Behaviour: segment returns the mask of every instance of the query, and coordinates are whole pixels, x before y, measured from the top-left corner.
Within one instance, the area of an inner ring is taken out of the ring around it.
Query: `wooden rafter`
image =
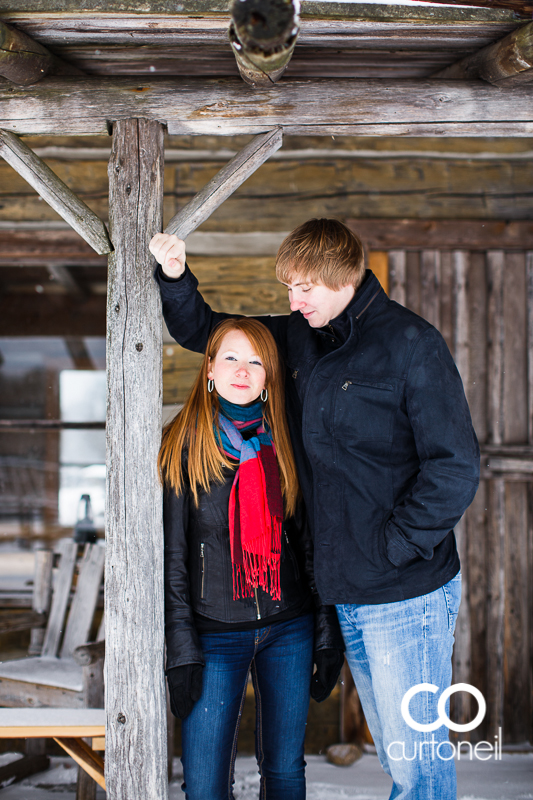
[[[107,134],[109,121],[137,117],[166,121],[169,134],[209,134],[220,135],[260,133],[281,125],[285,134],[443,136],[531,136],[533,132],[533,97],[526,87],[514,87],[504,94],[482,82],[437,81],[325,80],[283,81],[283,92],[276,87],[255,90],[245,87],[240,79],[203,80],[191,79],[180,81],[154,79],[142,82],[129,78],[113,80],[50,78],[28,91],[0,84],[0,127],[23,134],[82,135]]]
[[[508,79],[519,77],[529,82],[533,79],[533,22],[519,28],[498,42],[488,46],[450,66],[436,74],[434,78],[443,80],[454,79],[470,80],[479,78],[491,83],[504,86],[509,85]]]
[[[58,58],[48,50],[25,33],[0,21],[0,75],[17,84],[25,86],[37,83],[49,74],[62,75],[84,75],[82,71]]]
[[[282,145],[282,131],[280,127],[258,136],[238,153],[234,157],[178,214],[173,217],[166,227],[165,232],[178,235],[184,239],[212,214],[220,205]]]
[[[246,82],[253,86],[266,86],[277,81],[286,69],[294,50],[299,30],[299,0],[234,0],[231,8],[232,20],[229,30],[229,39],[241,75]]]
[[[456,5],[490,9],[498,9],[512,11],[519,13],[524,16],[533,12],[533,3],[528,0],[415,0],[415,2],[429,2],[433,4]]]
[[[33,151],[12,132],[0,129],[0,154],[50,205],[60,215],[89,243],[98,254],[105,254],[111,252],[112,248],[105,225],[89,207],[79,199]]]

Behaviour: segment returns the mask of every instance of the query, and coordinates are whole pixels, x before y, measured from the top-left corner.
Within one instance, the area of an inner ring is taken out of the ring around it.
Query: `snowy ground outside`
[[[365,754],[361,760],[349,767],[337,767],[327,763],[324,756],[307,756],[307,800],[387,800],[390,790],[390,780],[381,770],[376,756]],[[486,761],[459,762],[458,767],[458,800],[533,800],[533,754],[504,754],[502,762]],[[0,790],[0,800],[75,800],[76,767],[70,759],[52,758],[51,768],[22,782]],[[235,800],[257,800],[259,783],[254,757],[238,757],[236,767]],[[174,760],[174,777],[170,787],[169,800],[179,800],[184,797],[180,789],[181,777],[181,765],[179,759]],[[98,790],[97,800],[105,800],[105,792]],[[8,760],[8,756],[0,756],[0,765]]]

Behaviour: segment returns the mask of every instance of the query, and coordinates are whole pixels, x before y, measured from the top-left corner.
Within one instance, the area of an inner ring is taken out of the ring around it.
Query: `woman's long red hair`
[[[207,389],[209,365],[219,351],[222,340],[227,333],[237,330],[244,333],[261,359],[266,373],[265,385],[268,391],[268,398],[264,408],[264,417],[269,426],[275,447],[286,514],[290,516],[294,513],[298,494],[298,480],[285,412],[284,393],[284,371],[275,341],[269,330],[256,319],[246,318],[227,318],[213,330],[209,338],[203,362],[190,394],[183,408],[164,429],[158,463],[162,481],[180,494],[186,479],[182,454],[185,447],[188,453],[186,469],[194,502],[198,505],[198,495],[200,488],[209,493],[210,483],[224,481],[223,467],[235,468],[235,462],[230,461],[221,450],[217,424],[219,405],[216,391],[209,393]]]

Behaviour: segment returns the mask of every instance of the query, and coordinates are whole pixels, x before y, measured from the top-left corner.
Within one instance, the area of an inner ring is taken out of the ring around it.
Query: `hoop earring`
[[[214,386],[214,381],[213,379],[209,379],[207,385],[207,389],[209,393],[212,393]]]
[[[268,398],[268,390],[264,387],[261,392],[260,395],[260,397],[261,401],[266,403],[266,402]]]

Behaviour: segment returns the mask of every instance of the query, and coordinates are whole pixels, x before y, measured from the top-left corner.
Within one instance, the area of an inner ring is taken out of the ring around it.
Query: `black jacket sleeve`
[[[210,333],[216,325],[225,319],[238,317],[243,315],[215,312],[205,301],[198,290],[198,281],[187,265],[182,276],[177,279],[169,279],[158,264],[154,274],[155,280],[159,284],[162,301],[163,315],[170,334],[183,348],[204,354]],[[283,357],[285,353],[288,315],[271,316],[265,315],[255,317],[271,331]]]
[[[395,509],[386,526],[387,556],[396,567],[418,556],[427,559],[432,559],[434,549],[452,530],[472,501],[478,487],[480,467],[479,447],[472,423],[460,376],[442,336],[433,327],[422,334],[414,346],[407,377],[405,392],[406,407],[420,461],[420,469],[411,491]]]
[[[189,579],[187,567],[188,547],[186,534],[188,526],[189,492],[186,487],[179,497],[171,488],[164,488],[164,536],[165,630],[167,654],[167,670],[183,665],[193,663],[205,664],[198,635],[194,623],[189,591]]]

